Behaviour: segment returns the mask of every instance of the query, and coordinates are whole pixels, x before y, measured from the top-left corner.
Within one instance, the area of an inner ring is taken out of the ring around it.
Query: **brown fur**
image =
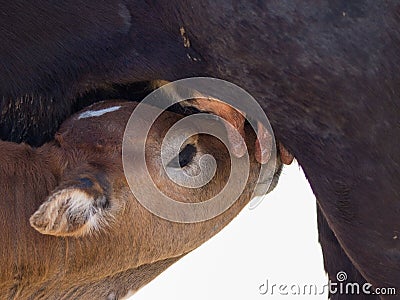
[[[87,109],[99,109],[119,105],[121,109],[101,116],[78,120],[77,115],[64,122],[56,137],[56,141],[35,149],[23,144],[1,142],[0,168],[0,180],[2,184],[0,206],[1,237],[0,252],[0,294],[7,299],[117,299],[139,288],[151,280],[177,260],[200,245],[218,232],[233,219],[248,202],[258,175],[259,165],[250,154],[251,165],[250,176],[245,190],[239,199],[225,212],[210,220],[192,224],[174,223],[153,215],[138,203],[130,191],[122,171],[121,142],[126,123],[136,104],[129,102],[102,102]],[[195,191],[172,184],[160,169],[160,144],[167,128],[180,119],[179,115],[169,112],[163,114],[153,127],[146,148],[149,152],[146,159],[155,182],[164,193],[173,195],[176,200],[184,202],[202,202],[220,191],[229,176],[230,163],[226,148],[214,138],[200,134],[195,141],[198,151],[212,154],[217,162],[218,168],[214,179],[205,186]],[[87,196],[79,201],[86,201],[98,209],[96,213],[101,219],[97,228],[85,230],[85,217],[73,215],[64,219],[71,192]],[[249,132],[247,136],[247,145],[254,153],[255,136]],[[137,180],[141,181],[141,174],[137,174]],[[99,205],[95,199],[103,199]],[[28,223],[31,216],[31,223],[38,231]],[[48,227],[50,219],[53,225]]]

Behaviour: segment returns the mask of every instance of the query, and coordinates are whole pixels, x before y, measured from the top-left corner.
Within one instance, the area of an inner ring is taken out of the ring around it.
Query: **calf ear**
[[[87,176],[79,176],[78,178],[62,182],[60,186],[56,189],[30,218],[30,222],[31,226],[41,233],[56,236],[83,236],[99,230],[106,226],[110,209],[110,205],[107,194],[107,187],[104,179],[100,181],[95,178]]]

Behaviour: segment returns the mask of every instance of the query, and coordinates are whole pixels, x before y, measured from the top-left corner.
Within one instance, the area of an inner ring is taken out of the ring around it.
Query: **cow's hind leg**
[[[329,278],[332,283],[338,283],[342,282],[343,284],[350,283],[357,283],[360,288],[360,292],[357,294],[345,293],[340,293],[338,288],[338,292],[330,295],[330,300],[358,300],[369,299],[367,300],[381,299],[375,295],[368,295],[362,292],[362,286],[367,282],[352,263],[342,248],[333,232],[330,228],[319,206],[317,204],[317,214],[319,237],[319,241],[322,249],[325,269],[328,274]],[[344,275],[344,274],[338,272],[345,272],[347,276],[347,279],[342,281],[338,281],[337,276],[338,273]],[[331,288],[334,290],[335,286]]]

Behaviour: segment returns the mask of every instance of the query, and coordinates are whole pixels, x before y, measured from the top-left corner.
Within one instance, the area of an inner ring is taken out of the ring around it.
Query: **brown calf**
[[[245,189],[238,200],[228,209],[218,216],[207,221],[187,224],[172,222],[156,216],[144,208],[131,193],[123,171],[121,156],[121,147],[125,126],[136,105],[130,102],[114,102],[98,103],[63,123],[54,141],[36,149],[24,144],[0,142],[0,221],[1,225],[0,262],[0,294],[7,299],[118,299],[144,285],[181,257],[194,249],[214,235],[230,222],[249,201],[258,176],[260,166],[250,153],[250,175]],[[169,179],[160,163],[160,146],[167,129],[182,117],[174,113],[166,112],[159,118],[150,131],[146,146],[146,161],[154,182],[161,191],[180,202],[195,203],[208,200],[223,188],[228,178],[231,163],[226,149],[220,141],[208,135],[200,135],[187,141],[192,152],[184,164],[198,164],[201,156],[207,153],[214,157],[218,165],[214,178],[203,187],[195,189],[179,186]],[[249,130],[246,143],[253,154],[255,137]],[[134,175],[140,183],[142,174],[138,173]],[[277,171],[273,176],[277,179]]]

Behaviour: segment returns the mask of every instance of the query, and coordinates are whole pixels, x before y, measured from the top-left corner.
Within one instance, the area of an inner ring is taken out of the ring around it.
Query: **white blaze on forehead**
[[[93,111],[92,110],[84,112],[79,115],[78,119],[82,119],[86,118],[97,117],[105,114],[111,112],[118,110],[122,107],[120,106],[116,106],[112,107],[99,110]]]

